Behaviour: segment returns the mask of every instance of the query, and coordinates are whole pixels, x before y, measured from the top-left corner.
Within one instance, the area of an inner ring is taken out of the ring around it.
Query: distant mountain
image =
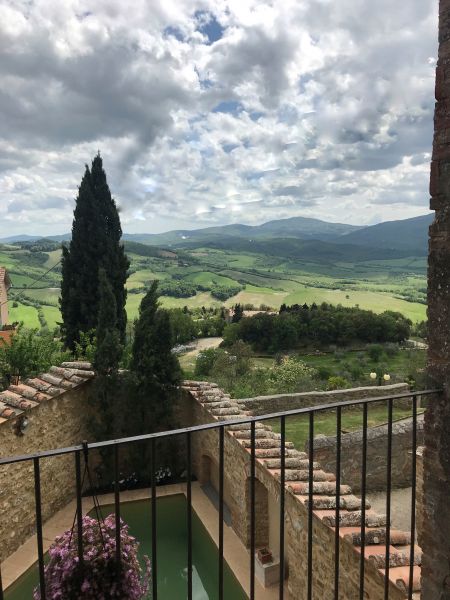
[[[428,229],[434,218],[434,214],[430,214],[408,219],[380,223],[351,232],[341,237],[337,242],[362,246],[382,248],[407,252],[413,255],[420,256],[426,255],[428,251]]]
[[[428,228],[434,216],[430,214],[408,219],[386,222],[371,226],[363,227],[323,221],[318,219],[299,217],[269,221],[261,225],[254,226],[235,224],[191,230],[176,230],[158,234],[124,234],[123,238],[126,242],[144,244],[151,246],[180,248],[201,246],[220,247],[250,251],[250,247],[261,248],[257,252],[275,253],[276,244],[283,244],[282,252],[295,253],[307,247],[293,242],[317,241],[356,247],[367,247],[371,255],[373,249],[388,250],[391,256],[396,251],[402,256],[422,256],[427,254],[428,238]],[[0,243],[29,242],[41,240],[43,236],[18,235],[0,239]],[[48,236],[44,239],[58,242],[70,240],[70,233],[57,236]],[[326,254],[329,249],[320,247]],[[334,250],[339,254],[344,251]]]
[[[186,241],[202,243],[224,237],[229,237],[251,239],[268,239],[276,237],[303,239],[315,239],[325,241],[334,239],[360,229],[358,226],[336,223],[330,223],[317,219],[301,217],[269,221],[261,225],[253,226],[237,224],[210,227],[193,230],[176,230],[160,234],[125,234],[124,239],[153,245],[171,245],[175,246],[184,244]]]
[[[326,242],[319,240],[305,240],[290,238],[247,239],[230,236],[216,236],[216,239],[210,239],[203,242],[203,247],[240,252],[255,253],[283,258],[321,263],[351,262],[351,263],[375,260],[385,260],[404,257],[410,254],[406,251],[400,251],[395,249],[367,247],[349,244],[338,244],[334,242]],[[198,247],[198,242],[185,240],[181,247],[187,250]]]

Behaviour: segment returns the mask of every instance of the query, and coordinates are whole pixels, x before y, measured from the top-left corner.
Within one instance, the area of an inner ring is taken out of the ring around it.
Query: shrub
[[[198,354],[196,361],[194,374],[197,376],[206,376],[211,374],[212,370],[217,359],[223,354],[224,354],[224,350],[217,348],[210,348],[202,351]]]
[[[82,522],[83,554],[84,560],[83,571],[79,567],[77,542],[78,534],[69,530],[55,540],[49,551],[49,561],[45,569],[46,595],[47,600],[76,599],[91,600],[119,598],[123,600],[142,600],[149,592],[150,572],[150,560],[145,556],[146,568],[143,575],[138,559],[138,542],[129,534],[127,525],[121,522],[121,544],[120,567],[116,556],[115,525],[115,516],[110,514],[102,523],[88,516],[84,516]],[[37,587],[33,595],[34,600],[41,600],[41,594]]]
[[[338,376],[333,376],[328,379],[328,388],[329,390],[333,390],[344,389],[349,387],[349,383],[344,377]]]
[[[378,363],[383,354],[384,350],[382,346],[378,344],[374,344],[370,346],[369,347],[367,351],[367,352],[371,360]]]
[[[318,375],[316,370],[308,366],[303,362],[296,358],[290,357],[285,357],[279,365],[275,365],[270,374],[270,379],[278,393],[292,393],[300,391],[309,391],[316,387],[316,379]]]

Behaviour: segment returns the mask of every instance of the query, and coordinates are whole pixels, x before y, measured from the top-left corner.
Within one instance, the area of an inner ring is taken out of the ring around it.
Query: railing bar
[[[284,600],[284,574],[285,552],[284,548],[285,542],[285,417],[281,416],[280,428],[281,438],[280,437],[281,459],[280,492],[280,530],[279,545],[280,543],[279,552],[280,567],[279,578],[279,600]]]
[[[250,504],[251,508],[250,523],[250,600],[255,600],[255,547],[256,529],[255,506],[255,454],[256,438],[255,431],[256,429],[254,420],[251,424],[251,451],[250,486]]]
[[[362,463],[361,486],[361,521],[360,544],[360,600],[364,600],[365,574],[365,557],[366,535],[366,491],[367,469],[367,441],[368,419],[368,405],[366,404],[363,408],[363,426],[362,449]]]
[[[77,539],[78,556],[80,568],[83,568],[84,561],[83,550],[83,530],[82,521],[83,517],[82,508],[82,488],[83,484],[81,474],[81,451],[77,451],[75,455],[76,483],[76,501]]]
[[[414,561],[415,557],[415,541],[416,519],[416,487],[417,465],[417,458],[416,454],[417,450],[417,396],[413,396],[413,407],[412,442],[412,482],[411,505],[411,534],[410,557],[409,583],[408,590],[408,600],[412,600],[413,596]]]
[[[155,479],[156,465],[156,440],[152,438],[151,445],[151,519],[152,541],[151,567],[152,569],[152,600],[157,600],[157,516],[156,509],[157,511],[156,498],[156,483]]]
[[[193,564],[192,557],[192,477],[191,454],[191,433],[188,431],[186,438],[186,449],[187,471],[187,524],[188,546],[188,551],[187,555],[188,563],[188,600],[192,600],[193,591],[192,584],[192,562]]]
[[[36,526],[37,532],[38,565],[39,570],[40,596],[41,600],[46,600],[45,570],[43,546],[42,515],[41,492],[40,467],[39,458],[34,458],[34,473],[35,495]]]
[[[224,430],[223,426],[219,431],[219,553],[218,574],[219,596],[219,600],[224,600],[224,563],[223,559],[224,547]]]
[[[341,502],[340,494],[341,472],[341,444],[342,412],[341,407],[338,407],[336,413],[336,492],[335,524],[335,563],[334,586],[334,596],[335,600],[338,600],[339,596],[339,572],[340,550],[340,500]]]
[[[1,568],[1,564],[0,567],[0,600],[4,600],[3,585],[2,581]]]
[[[393,417],[393,404],[392,399],[388,399],[388,427],[387,462],[387,486],[386,509],[386,523],[385,566],[384,599],[388,600],[389,596],[389,591],[390,559],[390,555],[391,509],[392,468],[392,439]]]
[[[116,558],[119,568],[121,563],[121,524],[120,501],[120,483],[119,460],[119,446],[116,445],[114,448],[114,486],[115,508],[115,526],[116,548]]]
[[[414,397],[412,393],[388,396],[368,398],[328,404],[310,408],[295,409],[287,411],[283,411],[242,419],[227,420],[226,423],[217,422],[191,427],[156,433],[110,440],[88,444],[88,449],[96,449],[108,447],[116,445],[123,445],[136,442],[172,437],[190,432],[210,430],[232,425],[241,425],[270,420],[279,419],[281,416],[306,415],[312,412],[316,413],[334,410],[339,406],[343,407],[352,406],[359,406],[393,400],[397,400]],[[74,446],[23,455],[12,457],[8,457],[0,459],[0,465],[22,462],[36,458],[41,458],[57,456],[68,454],[84,449],[82,445]],[[426,390],[419,392],[423,396],[442,393],[443,389],[437,389],[433,390]]]
[[[312,600],[313,582],[313,502],[314,460],[314,412],[309,412],[309,479],[308,502],[308,555],[307,578],[307,599]]]

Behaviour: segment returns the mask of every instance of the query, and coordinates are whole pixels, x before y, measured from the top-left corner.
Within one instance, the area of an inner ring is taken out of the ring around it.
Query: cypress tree
[[[125,306],[126,300],[125,285],[129,263],[120,240],[122,233],[118,211],[109,189],[100,153],[92,161],[91,169],[87,165],[80,185],[75,207],[71,241],[68,247],[63,247],[61,296],[60,304],[63,321],[62,330],[66,346],[73,351],[81,333],[92,332],[96,330],[99,308],[99,270],[103,268],[112,290],[115,299],[116,313],[116,325],[123,342],[125,336],[126,318]]]
[[[135,335],[133,343],[130,369],[133,380],[133,404],[126,413],[128,435],[136,435],[171,429],[173,416],[172,406],[175,387],[181,380],[181,370],[177,357],[172,353],[173,337],[169,313],[159,308],[157,286],[155,280],[141,303],[138,320],[135,325]],[[133,455],[133,467],[140,478],[144,479],[149,476],[149,448],[147,443],[131,450]],[[173,466],[175,460],[173,448],[166,443],[158,447],[159,460]]]

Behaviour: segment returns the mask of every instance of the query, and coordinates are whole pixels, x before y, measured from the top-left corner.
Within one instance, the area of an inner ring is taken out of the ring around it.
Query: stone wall
[[[409,389],[408,385],[404,383],[382,386],[373,386],[323,392],[311,392],[265,396],[259,396],[252,398],[241,399],[237,400],[238,403],[243,410],[250,411],[253,415],[257,416],[274,412],[306,408],[332,403],[344,402],[353,400],[406,393]]]
[[[412,419],[404,419],[393,424],[392,435],[392,488],[410,487],[412,474]],[[367,491],[386,491],[387,473],[388,439],[388,425],[374,427],[368,428],[367,435],[367,474],[366,479]],[[362,462],[362,431],[359,431],[341,435],[341,471],[343,480],[358,492],[361,486]],[[314,457],[323,467],[332,472],[336,473],[336,436],[316,436],[314,444]],[[417,423],[417,441],[419,445],[423,444],[423,434],[424,424],[423,417],[419,417]]]
[[[435,210],[435,217],[430,229],[428,267],[428,373],[435,386],[445,388],[445,392],[430,403],[425,422],[424,478],[424,532],[422,537],[423,549],[423,600],[450,600],[450,518],[449,509],[450,487],[450,319],[450,106],[450,0],[439,0],[439,44],[435,91],[434,136],[430,178],[431,210]]]
[[[74,374],[83,370],[77,369],[65,369],[42,376],[53,380],[53,384],[40,378],[28,381],[27,385],[13,386],[14,391],[1,392],[0,397],[0,409],[7,418],[0,419],[0,450],[2,458],[33,453],[78,444],[89,437],[89,406],[87,400],[89,370],[84,374]],[[5,559],[35,532],[35,507],[33,462],[28,461],[16,464],[0,466],[0,560]],[[75,492],[74,459],[73,454],[61,457],[47,458],[40,461],[43,521],[45,521],[74,497]],[[28,425],[23,435],[16,435],[18,423],[25,415],[28,420]],[[70,376],[75,378],[71,383]]]
[[[288,574],[287,587],[290,599],[305,600],[307,596],[308,516],[307,484],[302,474],[308,469],[306,457],[286,442],[287,477],[285,499],[286,560]],[[334,598],[334,558],[335,538],[334,523],[335,507],[332,475],[324,471],[320,465],[314,464],[314,481],[315,493],[313,519],[313,578],[314,598]],[[249,449],[249,426],[231,425],[226,431],[224,440],[225,452],[225,501],[229,508],[233,528],[246,546],[250,546],[250,514],[249,491],[250,462]],[[280,455],[279,438],[268,426],[257,424],[256,435],[256,495],[258,507],[256,514],[256,547],[265,545],[276,537],[275,532],[279,522],[269,522],[273,515],[273,506],[279,506],[280,491],[279,470]],[[356,530],[361,521],[360,500],[354,496],[347,485],[343,485],[341,502],[340,577],[339,600],[353,600],[359,597],[359,576],[360,554],[357,548],[359,540]],[[246,415],[237,402],[210,384],[202,382],[187,382],[180,402],[186,406],[191,405],[190,424],[202,424],[217,420],[235,419]],[[367,517],[367,544],[376,544],[366,549],[365,600],[381,600],[384,596],[384,577],[383,573],[384,549],[378,550],[383,542],[384,518],[368,508]],[[202,483],[208,481],[217,489],[218,473],[218,430],[211,429],[195,433],[192,438],[193,471]],[[391,582],[389,588],[389,600],[406,599],[402,567],[396,568],[393,563],[391,567],[391,578],[399,584]],[[400,543],[402,549],[396,556],[405,566],[407,559],[409,538],[407,533],[397,532],[398,542],[392,537],[392,544]],[[414,567],[415,586],[420,578],[420,568]],[[279,548],[270,547],[276,557]]]

